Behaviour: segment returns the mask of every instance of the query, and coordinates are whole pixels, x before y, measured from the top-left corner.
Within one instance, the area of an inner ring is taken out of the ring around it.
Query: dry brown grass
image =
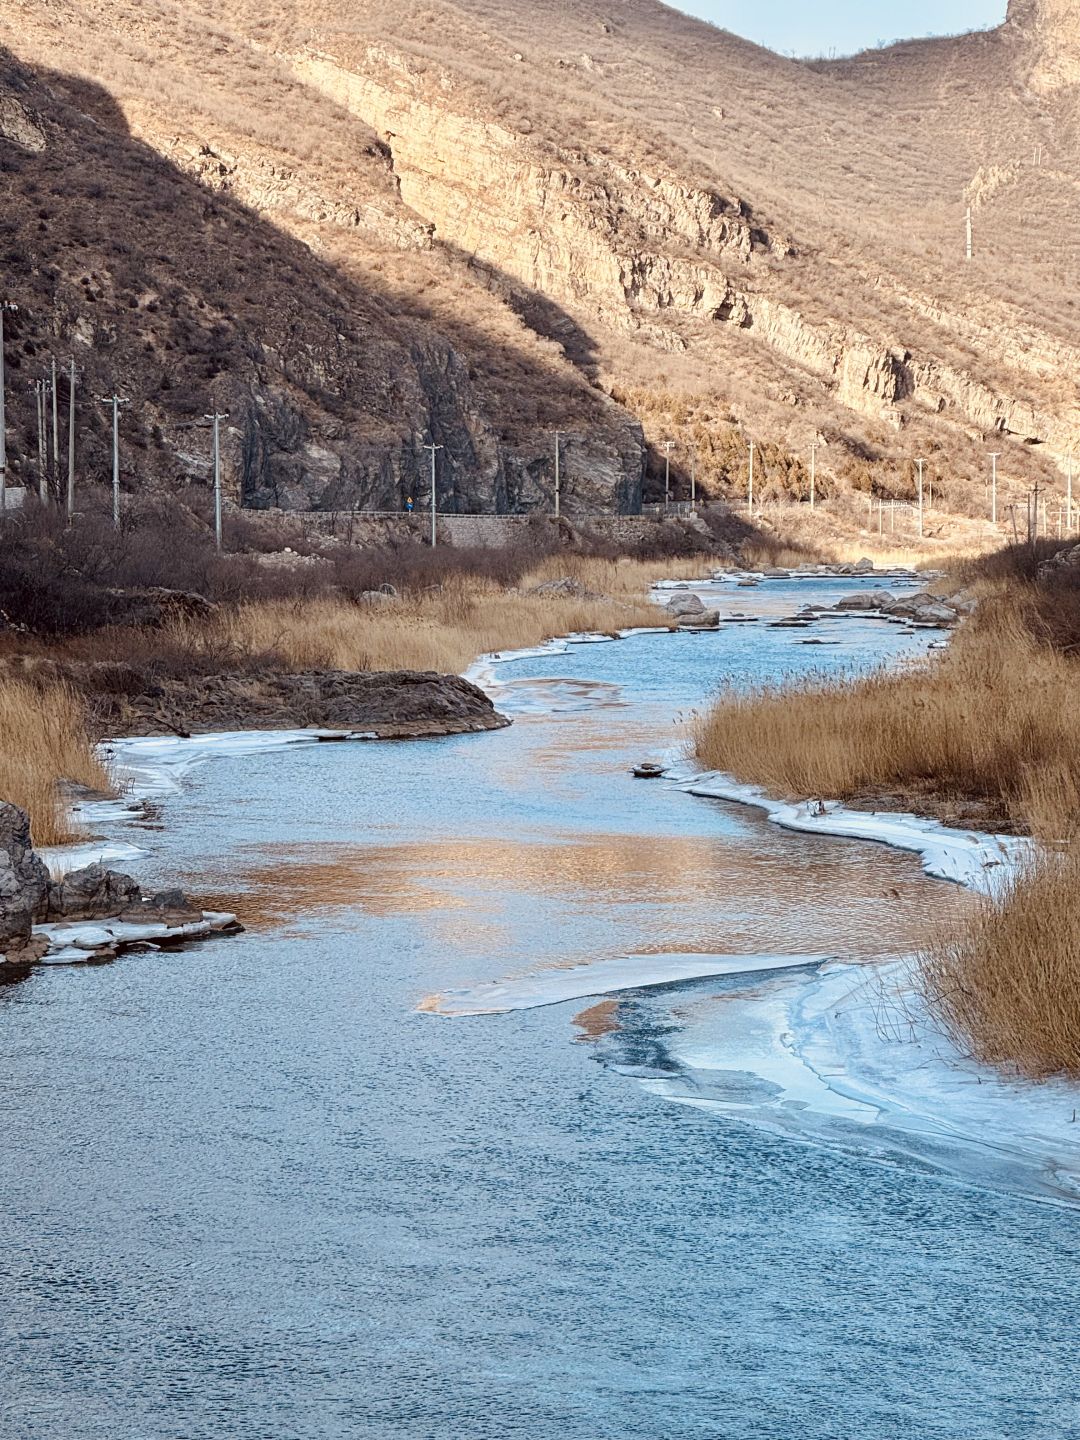
[[[1037,644],[1022,626],[1015,609],[1001,599],[982,622],[959,634],[946,654],[917,669],[899,673],[884,671],[849,681],[813,679],[788,687],[726,693],[696,727],[696,750],[703,764],[787,796],[845,799],[868,792],[917,797],[930,793],[949,801],[978,801],[1019,829],[1052,841],[1071,834],[1080,816],[1080,714],[1074,701],[1080,681],[1080,661]]]
[[[932,1013],[961,1048],[985,1063],[1017,1068],[1022,1074],[1037,1078],[1060,1073],[1080,1076],[1080,908],[1075,901],[1080,889],[1080,851],[1044,854],[1020,871],[999,897],[982,900],[960,934],[931,947],[920,956],[921,985]]]
[[[36,686],[18,681],[0,680],[0,797],[25,809],[31,816],[33,839],[37,845],[56,844],[70,838],[59,781],[68,780],[98,789],[109,788],[109,775],[96,755],[89,736],[81,701],[71,689],[62,685]]]
[[[514,592],[475,577],[456,578],[433,593],[411,595],[378,607],[335,598],[243,604],[227,612],[210,625],[172,626],[168,644],[197,653],[206,646],[244,656],[273,656],[287,669],[424,670],[459,673],[481,654],[536,645],[555,637],[578,631],[609,633],[635,626],[664,624],[666,617],[645,599],[645,587],[656,573],[668,574],[679,566],[646,566],[639,562],[559,561],[541,566]],[[581,597],[527,593],[530,586],[569,574],[589,587],[605,583],[613,593]]]

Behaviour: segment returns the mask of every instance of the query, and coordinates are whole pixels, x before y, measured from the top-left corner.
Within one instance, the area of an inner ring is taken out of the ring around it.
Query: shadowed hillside
[[[1080,425],[1072,379],[1080,359],[1078,186],[1080,0],[1014,0],[1004,27],[968,36],[904,44],[836,63],[794,63],[648,0],[514,3],[504,0],[233,4],[155,0],[15,0],[1,32],[20,56],[82,72],[108,88],[135,135],[224,196],[235,197],[393,307],[403,328],[431,324],[462,354],[496,428],[559,424],[562,389],[537,410],[536,371],[555,376],[577,409],[564,428],[591,434],[601,387],[639,415],[652,442],[652,493],[659,473],[656,444],[674,438],[677,483],[684,486],[691,447],[700,453],[699,478],[722,494],[745,485],[745,436],[771,442],[786,476],[792,453],[823,445],[820,472],[838,486],[910,495],[914,456],[925,456],[940,504],[984,514],[988,449],[1002,450],[1003,494],[1020,493],[1036,478],[1060,492]],[[965,212],[973,211],[974,259],[965,260]]]
[[[67,360],[77,360],[80,476],[103,480],[111,469],[111,420],[98,398],[117,390],[132,402],[123,419],[124,485],[151,480],[208,482],[211,442],[203,417],[215,406],[230,413],[225,446],[232,483],[248,504],[307,508],[400,507],[406,495],[422,496],[428,488],[430,440],[442,446],[440,504],[447,510],[551,508],[552,428],[580,426],[596,459],[585,482],[567,486],[567,502],[619,508],[636,504],[641,468],[641,435],[635,424],[482,290],[475,305],[440,324],[420,289],[408,296],[390,294],[374,272],[361,282],[225,190],[212,188],[133,136],[114,100],[96,84],[55,73],[39,75],[0,58],[0,134],[4,294],[20,307],[8,320],[9,461],[13,480],[38,488],[38,432],[32,387],[56,355],[61,363],[61,465],[66,469]],[[380,165],[378,147],[369,141],[372,166]]]

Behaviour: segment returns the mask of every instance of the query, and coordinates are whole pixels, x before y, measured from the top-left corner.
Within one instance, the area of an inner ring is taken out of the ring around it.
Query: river
[[[10,1440],[511,1440],[724,1440],[1063,1437],[1079,1435],[1072,1319],[1080,1293],[1076,1211],[948,1157],[905,1146],[886,1127],[835,1117],[837,1129],[776,1125],[775,1089],[752,1064],[754,1003],[807,982],[808,972],[710,979],[557,1001],[574,969],[741,954],[875,956],[900,951],[955,914],[963,893],[924,876],[917,858],[865,843],[790,835],[754,812],[630,778],[629,766],[680,742],[678,723],[717,686],[919,655],[928,638],[857,618],[817,632],[840,643],[809,648],[806,632],[756,625],[579,647],[498,667],[498,703],[516,722],[504,732],[430,742],[304,747],[218,757],[186,776],[178,792],[123,832],[148,852],[141,875],[176,877],[243,912],[247,933],[170,954],[136,953],[102,968],[49,969],[1,992],[3,1435]],[[724,596],[767,617],[851,587],[803,580]],[[526,1008],[454,1017],[422,1009],[485,996],[494,981]],[[712,1092],[700,1087],[701,1054],[722,1049],[737,1020],[739,1062],[710,1061]]]

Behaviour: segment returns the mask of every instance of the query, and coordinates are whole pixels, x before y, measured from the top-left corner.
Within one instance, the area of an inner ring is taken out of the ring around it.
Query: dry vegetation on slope
[[[550,446],[537,433],[563,424],[581,477],[606,471],[635,439],[587,381],[615,390],[646,421],[653,491],[660,473],[657,444],[674,437],[680,487],[699,425],[752,434],[802,458],[817,440],[822,473],[844,488],[852,464],[906,495],[915,454],[929,458],[945,502],[961,512],[983,510],[987,448],[1003,449],[1004,490],[1036,478],[1061,486],[1060,469],[1080,430],[1069,379],[1080,359],[1076,0],[1012,0],[1009,24],[996,32],[906,45],[832,64],[794,64],[647,0],[512,3],[508,0],[305,0],[277,3],[148,0],[12,0],[0,30],[19,55],[107,86],[135,135],[201,180],[309,246],[396,313],[403,338],[425,320],[453,343],[498,443],[523,452],[514,483],[503,484],[484,444],[457,444],[454,476],[464,502],[531,503],[550,482]],[[393,494],[398,474],[334,488],[302,448],[289,498]],[[698,477],[721,493],[739,486],[735,445],[704,445]],[[976,215],[976,259],[963,263],[963,214],[970,202]],[[592,454],[585,436],[606,428],[606,451]],[[332,388],[338,359],[320,356]],[[364,432],[371,457],[386,438]],[[688,398],[696,419],[679,419]]]

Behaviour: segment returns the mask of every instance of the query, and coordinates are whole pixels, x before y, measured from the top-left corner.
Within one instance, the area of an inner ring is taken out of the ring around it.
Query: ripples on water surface
[[[799,648],[800,633],[748,627],[711,636],[647,637],[504,667],[500,701],[518,720],[509,732],[407,746],[316,747],[213,761],[165,809],[166,828],[135,830],[153,869],[242,900],[249,933],[176,955],[134,955],[109,968],[45,972],[0,994],[3,1051],[3,1435],[73,1439],[442,1437],[619,1440],[625,1437],[1064,1437],[1080,1434],[1072,1385],[1077,1212],[953,1177],[945,1156],[891,1144],[853,1108],[820,1140],[738,1120],[738,1108],[770,1114],[770,996],[799,994],[809,977],[729,977],[455,1021],[416,1011],[427,997],[526,977],[542,986],[585,964],[765,952],[865,957],[906,948],[927,922],[949,923],[963,896],[923,878],[915,859],[872,846],[786,835],[754,814],[630,780],[628,764],[678,742],[674,723],[722,681],[865,662],[924,642],[856,620],[836,648]],[[737,604],[789,608],[807,589],[738,592]],[[727,1042],[746,1060],[723,1068]]]

